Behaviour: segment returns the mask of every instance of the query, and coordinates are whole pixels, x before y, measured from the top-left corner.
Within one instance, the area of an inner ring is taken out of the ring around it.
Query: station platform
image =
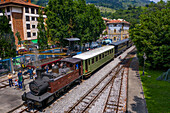
[[[139,64],[137,56],[135,54],[135,56],[132,61],[130,65],[128,79],[128,91],[127,106],[127,113],[148,113],[146,105],[146,103],[145,99],[142,85],[139,73]]]

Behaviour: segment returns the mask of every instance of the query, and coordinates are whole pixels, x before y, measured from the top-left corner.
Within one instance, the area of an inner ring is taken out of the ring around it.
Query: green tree
[[[15,40],[12,30],[11,32],[11,27],[9,25],[9,21],[7,17],[4,13],[4,10],[3,12],[3,16],[0,16],[0,56],[2,59],[11,57],[15,57],[16,55],[16,49]]]
[[[18,38],[18,42],[20,46],[21,44],[21,40],[20,36],[21,36],[19,32],[17,31],[18,32],[14,35]]]
[[[132,40],[136,46],[138,51],[138,56],[141,63],[143,62],[143,58],[142,57],[145,52],[147,56],[146,65],[152,68],[169,68],[170,66],[169,61],[170,63],[170,44],[169,46],[170,38],[170,25],[169,27],[170,21],[170,3],[169,1],[166,3],[162,1],[161,1],[156,4],[150,4],[148,8],[145,9],[144,14],[143,13],[140,17],[140,24],[136,25],[135,28],[131,29],[130,31],[130,35]]]
[[[38,31],[38,37],[37,35],[39,49],[46,49],[48,46],[48,41],[47,34],[44,23],[43,12],[41,8],[40,7],[39,11],[38,26],[37,25]]]
[[[74,0],[76,1],[70,0],[50,0],[46,9],[46,13],[48,18],[46,22],[48,27],[50,40],[51,40],[54,42],[59,41],[62,47],[65,43],[64,42],[64,38],[76,37],[81,39],[80,44],[91,41],[96,40],[100,33],[104,30],[105,26],[103,21],[101,17],[99,9],[98,9],[93,5],[86,5],[86,4],[85,0]]]

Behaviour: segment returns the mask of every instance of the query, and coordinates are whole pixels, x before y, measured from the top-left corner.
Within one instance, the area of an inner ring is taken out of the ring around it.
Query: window
[[[102,55],[102,58],[104,58],[104,52]]]
[[[27,37],[31,37],[31,33],[29,32],[27,32]]]
[[[35,21],[35,17],[32,17],[32,21]]]
[[[26,21],[30,21],[29,16],[26,16]]]
[[[92,58],[92,65],[94,62],[94,58]]]
[[[90,58],[89,60],[89,66],[90,64]]]
[[[27,29],[30,29],[30,24],[26,24]]]
[[[32,25],[32,28],[35,28],[35,25]]]
[[[105,56],[107,56],[107,52],[105,52]]]
[[[2,9],[0,9],[0,13],[2,13]]]
[[[10,8],[8,6],[7,8],[7,12],[10,12]]]
[[[114,29],[114,33],[116,33],[116,29]]]
[[[98,60],[98,56],[96,56],[96,63]]]
[[[34,8],[31,8],[31,14],[35,14],[35,12]]]
[[[25,7],[25,13],[29,13],[29,8],[27,7]]]
[[[34,31],[33,36],[36,36],[36,33]]]
[[[8,18],[10,22],[11,20],[10,15],[8,15]]]
[[[101,58],[101,53],[99,56],[99,61]]]
[[[116,37],[114,37],[114,40],[116,40]]]
[[[38,14],[38,9],[36,9],[36,14]]]

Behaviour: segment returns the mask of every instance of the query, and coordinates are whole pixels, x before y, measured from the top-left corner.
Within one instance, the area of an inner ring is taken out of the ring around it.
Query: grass
[[[150,70],[146,69],[145,72],[145,76],[141,76],[141,78],[143,87],[144,93],[146,100],[147,108],[149,113],[170,113],[170,83],[166,81],[159,81],[155,79],[160,76],[163,72],[164,71],[156,70]],[[139,71],[140,75],[142,75],[142,68],[139,68]],[[147,77],[150,76],[152,77]]]

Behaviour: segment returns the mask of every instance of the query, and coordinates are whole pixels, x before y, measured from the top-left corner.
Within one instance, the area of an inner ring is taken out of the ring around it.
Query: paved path
[[[127,113],[147,113],[147,110],[144,97],[143,90],[141,82],[139,73],[138,69],[139,65],[138,58],[135,56],[132,61],[129,69],[128,84],[128,94],[127,109]]]

